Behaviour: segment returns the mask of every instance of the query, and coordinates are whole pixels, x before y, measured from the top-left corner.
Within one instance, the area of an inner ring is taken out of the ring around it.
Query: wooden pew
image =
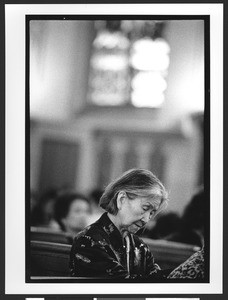
[[[72,238],[68,235],[66,233],[62,232],[55,231],[51,229],[43,227],[31,227],[30,232],[30,240],[41,241],[51,242],[56,243],[67,244],[71,244],[72,242]]]
[[[68,244],[54,243],[43,241],[30,241],[30,247],[31,259],[29,269],[29,277],[32,282],[80,282],[91,282],[110,281],[113,279],[107,280],[107,278],[97,277],[70,277],[69,270],[69,256],[71,247],[72,246]]]
[[[49,276],[66,277],[70,276],[69,271],[69,256],[71,247],[72,246],[68,244],[54,243],[43,241],[36,241],[32,240],[30,244],[31,259],[30,270],[30,276]],[[162,240],[154,240],[143,238],[144,242],[149,246],[155,258],[155,262],[159,264],[162,269],[173,269],[182,263],[200,248],[195,246],[185,244]]]
[[[170,241],[164,240],[155,240],[147,238],[143,238],[143,240],[149,247],[155,259],[155,262],[158,263],[162,270],[163,269],[173,269],[182,263],[186,260],[193,254],[201,248],[197,246]]]
[[[54,243],[43,241],[34,241],[32,240],[30,244],[31,261],[30,268],[30,276],[70,276],[69,271],[69,257],[71,245],[58,243]]]

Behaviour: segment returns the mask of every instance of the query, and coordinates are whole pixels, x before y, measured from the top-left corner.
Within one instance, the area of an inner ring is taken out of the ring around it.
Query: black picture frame
[[[157,294],[143,295],[146,298],[164,298],[168,297],[175,298],[189,298],[212,299],[224,299],[227,295],[227,289],[224,283],[223,289],[223,293],[214,295],[212,294],[204,294],[200,295],[196,294],[173,294],[167,295]],[[1,299],[25,299],[26,297],[51,298],[60,300],[62,297],[71,298],[73,296],[65,295],[36,295],[13,295],[5,294],[5,275],[4,270],[2,267],[1,275]],[[224,107],[224,159],[223,163],[224,167],[224,199],[226,198],[227,192],[226,180],[227,178],[227,170],[228,170],[226,154],[227,150],[227,135],[226,131],[227,125],[227,106],[226,101],[223,101]],[[223,250],[224,255],[223,272],[223,281],[225,284],[227,277],[227,256],[226,254],[227,250],[227,227],[228,227],[226,215],[227,209],[227,204],[224,200],[223,215],[224,215]],[[1,220],[1,238],[3,242],[0,247],[1,251],[1,266],[5,265],[5,259],[4,261],[5,251],[4,247],[5,233],[4,229],[5,223],[5,217],[3,213]],[[5,128],[5,105],[4,101],[0,101],[1,108],[0,111],[1,115],[0,120],[2,123],[0,127],[0,132],[4,142],[6,137]],[[227,34],[227,7],[224,1],[213,1],[212,3],[224,3],[224,53],[227,53],[227,41],[225,38]],[[2,99],[5,99],[5,91],[4,78],[5,74],[4,70],[5,66],[4,60],[6,55],[4,47],[6,43],[2,43],[1,52],[1,56],[3,59],[3,69],[1,73],[3,78],[1,82],[1,89]],[[13,4],[12,2],[6,2],[1,6],[1,19],[3,22],[0,33],[3,41],[5,40],[5,33],[4,31],[5,25],[4,4]],[[136,294],[132,295],[130,293],[126,295],[106,295],[97,293],[99,294],[89,295],[92,297],[102,297],[115,298],[119,297],[123,298],[130,295],[133,297],[142,297],[141,294],[137,295]],[[227,93],[227,87],[225,83],[227,79],[227,59],[224,54],[224,100]],[[0,159],[1,165],[1,170],[5,170],[5,158],[6,154],[4,146],[2,148]],[[4,180],[0,181],[1,186],[0,190],[2,194],[2,199],[5,199],[5,189]],[[3,201],[0,202],[1,213],[5,211],[5,205]],[[88,298],[88,295],[82,295],[82,299]],[[75,298],[79,299],[81,297],[76,294]],[[49,0],[49,3],[57,4],[57,3]],[[159,3],[173,3],[171,2],[163,2],[159,1]],[[200,3],[197,1],[191,1],[191,3]],[[151,1],[147,1],[146,3],[151,3]],[[42,2],[39,4],[48,4]],[[91,3],[95,3],[92,0]],[[182,1],[177,3],[183,3]]]

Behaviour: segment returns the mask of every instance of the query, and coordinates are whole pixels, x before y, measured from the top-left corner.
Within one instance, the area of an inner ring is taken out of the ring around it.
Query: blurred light
[[[157,54],[161,53],[163,54],[167,54],[170,52],[170,48],[168,44],[165,40],[161,38],[157,38],[156,40],[153,40],[149,38],[143,38],[141,39],[140,39],[135,42],[134,43],[133,47],[133,51],[141,53],[143,52],[145,53],[147,52]]]
[[[138,90],[145,90],[149,91],[152,90],[156,90],[160,92],[161,93],[165,91],[167,87],[167,85],[166,81],[160,73],[154,72],[139,72],[139,73],[135,75],[132,81],[132,86],[133,90],[137,91]]]
[[[122,49],[126,49],[129,45],[129,40],[120,32],[114,32],[112,33],[108,31],[101,31],[97,36],[94,41],[93,44],[94,47],[99,49],[102,48],[112,49],[115,48]]]
[[[30,101],[30,105],[32,112],[32,113],[37,110],[39,109],[41,100],[44,97],[47,85],[44,79],[44,75],[42,71],[42,69],[36,56],[36,49],[32,48],[30,52]]]
[[[128,63],[128,58],[125,56],[121,54],[122,55],[114,54],[97,54],[93,56],[91,60],[91,63],[94,69],[111,70],[116,71],[127,68]]]
[[[183,81],[180,86],[181,87],[178,91],[179,95],[185,100],[181,102],[180,101],[179,107],[180,105],[182,109],[192,113],[197,112],[203,112],[205,107],[204,106],[205,93],[204,92],[204,80],[201,78],[204,77],[199,75],[197,76],[196,76],[190,80],[183,80]]]
[[[151,91],[151,93],[148,93],[148,91],[141,90],[139,91],[132,92],[132,104],[136,107],[147,107],[156,108],[162,105],[164,101],[165,98],[163,93],[158,92],[154,91]]]
[[[105,105],[110,106],[122,105],[126,99],[122,97],[122,95],[111,94],[111,92],[107,97],[107,93],[96,92],[92,92],[91,95],[91,97],[93,101],[96,105],[103,106]]]
[[[164,101],[164,92],[167,88],[167,84],[165,78],[167,74],[170,61],[169,56],[170,48],[168,43],[162,38],[157,38],[153,39],[152,36],[156,23],[152,21],[150,29],[144,20],[135,22],[129,20],[121,23],[121,29],[114,31],[105,29],[105,23],[98,23],[97,35],[93,43],[94,51],[91,60],[92,71],[90,81],[90,100],[98,105],[120,105],[129,102],[130,97],[132,106],[141,107],[159,107]],[[150,35],[145,34],[145,30],[150,31]]]
[[[167,69],[169,65],[169,56],[170,48],[168,44],[165,40],[160,38],[155,40],[154,40],[147,38],[142,38],[144,39],[137,40],[134,44],[132,48],[131,59],[131,64],[133,68],[140,70],[151,70],[162,71]]]

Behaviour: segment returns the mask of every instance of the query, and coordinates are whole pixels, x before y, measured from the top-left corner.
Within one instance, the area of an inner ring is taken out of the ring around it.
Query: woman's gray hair
[[[132,199],[138,197],[159,198],[161,199],[161,203],[159,208],[163,207],[163,205],[167,203],[168,199],[168,194],[165,188],[159,179],[149,170],[135,168],[137,169],[128,170],[119,177],[113,181],[106,187],[104,192],[100,199],[99,205],[105,210],[111,214],[116,215],[118,211],[117,204],[117,196],[120,191],[125,191],[129,198]]]

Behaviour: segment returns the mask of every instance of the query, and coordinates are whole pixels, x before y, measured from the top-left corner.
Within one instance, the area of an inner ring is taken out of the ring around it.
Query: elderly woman
[[[96,222],[89,226],[75,237],[71,251],[70,260],[70,271],[72,276],[89,277],[121,278],[125,279],[149,278],[155,276],[161,268],[154,262],[154,258],[148,247],[135,233],[145,225],[167,202],[167,193],[163,185],[153,173],[147,170],[141,169],[133,169],[126,172],[108,185],[100,199],[100,206],[107,211]]]

